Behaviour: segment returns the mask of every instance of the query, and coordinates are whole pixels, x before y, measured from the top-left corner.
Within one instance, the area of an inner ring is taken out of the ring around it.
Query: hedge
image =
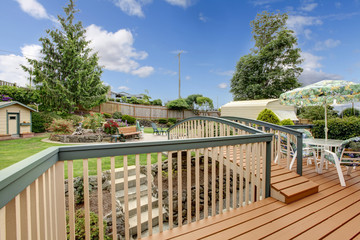
[[[328,139],[336,139],[343,140],[358,136],[360,136],[360,122],[358,117],[347,117],[343,118],[332,118],[328,120]],[[325,121],[323,120],[318,120],[313,122],[314,125],[312,131],[314,137],[317,138],[325,138],[325,134],[324,130],[325,126]]]

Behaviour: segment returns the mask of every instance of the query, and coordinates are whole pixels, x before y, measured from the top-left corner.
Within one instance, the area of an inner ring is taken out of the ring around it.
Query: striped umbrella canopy
[[[319,82],[303,87],[292,90],[284,93],[280,95],[280,100],[282,104],[289,105],[306,106],[310,106],[323,105],[325,108],[325,136],[327,140],[327,109],[326,105],[336,104],[336,103],[340,104],[353,102],[360,101],[360,84],[352,82],[341,80],[324,80]]]

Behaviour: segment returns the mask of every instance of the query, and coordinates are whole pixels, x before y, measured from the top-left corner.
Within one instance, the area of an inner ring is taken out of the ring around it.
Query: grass
[[[0,170],[5,168],[26,158],[50,147],[55,146],[61,146],[64,144],[58,144],[42,142],[41,140],[48,137],[49,133],[44,135],[38,136],[30,138],[0,141]]]
[[[0,163],[0,170],[5,168],[26,158],[48,148],[52,146],[66,146],[63,144],[59,144],[42,142],[41,140],[48,137],[49,133],[44,135],[30,138],[2,141],[0,141],[0,154],[1,158]],[[74,170],[74,175],[75,177],[83,175],[83,161],[79,160],[73,160]],[[89,175],[96,175],[97,171],[97,159],[89,159],[88,164],[89,171]],[[111,164],[110,157],[102,158],[102,169],[103,171],[111,169]],[[118,168],[123,167],[123,156],[116,156],[115,159],[115,167]],[[135,155],[129,155],[128,158],[128,165],[135,165]],[[140,165],[146,165],[146,154],[140,154]],[[151,153],[151,163],[157,163],[157,153]],[[65,176],[67,179],[67,161],[65,161]],[[166,157],[162,155],[162,160],[166,160]]]
[[[73,160],[74,177],[82,176],[83,174],[83,161],[79,160]],[[89,175],[96,175],[97,173],[97,159],[93,158],[88,160],[88,163]],[[102,158],[102,171],[109,170],[111,167],[111,162],[110,157],[104,157],[106,158]],[[123,156],[119,156],[115,157],[115,168],[119,168],[123,167]],[[128,158],[128,165],[131,166],[131,165],[135,165],[135,155],[129,155]],[[146,165],[147,161],[146,158],[146,154],[140,154],[140,165]],[[151,162],[152,164],[157,162],[157,153],[152,153],[151,156]],[[67,160],[65,163],[65,178],[67,178]],[[164,160],[168,158],[162,155],[161,157],[163,162],[163,160]]]
[[[153,134],[154,132],[152,127],[145,127],[144,129],[144,133],[149,133]],[[163,129],[161,130],[166,130],[169,128],[162,128]],[[161,128],[157,128],[160,130]]]

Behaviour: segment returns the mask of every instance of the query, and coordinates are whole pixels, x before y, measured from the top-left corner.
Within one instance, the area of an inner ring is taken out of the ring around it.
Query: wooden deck
[[[319,192],[312,195],[289,204],[284,203],[272,198],[268,198],[239,209],[231,210],[220,215],[202,220],[196,223],[192,223],[163,233],[154,235],[147,239],[258,239],[360,239],[360,170],[353,171],[349,177],[345,175],[346,187],[341,187],[335,167],[331,164],[328,170],[324,170],[322,174],[316,173],[314,165],[303,165],[303,176],[319,185]]]

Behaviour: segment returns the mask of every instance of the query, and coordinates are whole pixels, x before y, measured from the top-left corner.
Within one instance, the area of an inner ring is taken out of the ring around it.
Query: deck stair
[[[271,196],[276,199],[285,203],[290,203],[306,197],[318,192],[319,184],[312,181],[305,177],[299,175],[294,172],[290,171],[279,165],[273,164],[271,170]]]
[[[285,203],[290,203],[306,197],[311,195],[317,193],[319,185],[315,183],[307,178],[299,175],[293,171],[289,170],[282,166],[274,163],[272,163],[271,170],[271,182],[270,180],[271,187],[271,191],[270,195],[274,198]],[[246,167],[246,158],[245,153],[243,158],[240,160],[240,152],[239,148],[236,154],[236,161],[239,166],[241,161],[243,161],[243,167],[245,173]],[[234,157],[233,149],[229,149],[230,161],[233,161]],[[262,175],[262,167],[260,170],[261,177]],[[227,156],[226,152],[224,150],[224,156]],[[261,161],[261,167],[262,165],[262,158]],[[284,162],[285,161],[280,161],[280,163]],[[252,169],[251,165],[249,169]]]
[[[136,170],[135,166],[128,166],[128,195],[129,217],[129,228],[130,236],[137,235],[137,214],[136,191]],[[140,174],[140,196],[141,222],[141,226],[142,232],[148,230],[148,208],[150,204],[148,201],[148,197],[147,195],[148,191],[146,179],[146,175]],[[123,206],[125,203],[123,187],[124,189],[124,172],[123,168],[119,168],[115,170],[116,196]],[[158,199],[153,197],[152,198],[152,225],[157,227],[159,218]],[[163,214],[165,211],[163,208]]]

